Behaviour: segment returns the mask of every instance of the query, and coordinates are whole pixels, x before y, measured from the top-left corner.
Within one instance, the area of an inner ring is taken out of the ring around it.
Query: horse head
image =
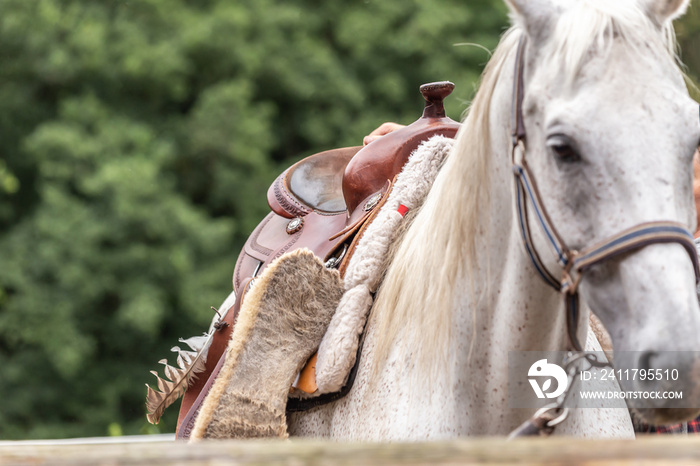
[[[522,118],[527,132],[524,151],[533,177],[537,178],[542,204],[563,242],[573,252],[607,240],[624,230],[651,222],[668,221],[695,232],[696,222],[692,186],[693,180],[692,159],[700,138],[697,104],[689,97],[682,73],[676,61],[671,22],[686,10],[687,0],[576,1],[570,0],[508,0],[514,21],[522,29],[527,40],[523,62]],[[693,264],[686,249],[675,241],[642,245],[589,267],[580,277],[579,293],[608,330],[614,344],[616,369],[646,369],[677,370],[686,381],[700,379],[700,317]],[[639,406],[643,417],[651,422],[670,422],[694,415],[697,409],[667,409],[666,400],[648,399]],[[674,389],[669,379],[641,381],[623,377],[619,380],[624,391]],[[700,407],[700,389],[686,392],[683,405]],[[547,250],[546,238],[540,233],[534,240],[536,249]],[[544,259],[548,267],[557,267],[554,260]]]

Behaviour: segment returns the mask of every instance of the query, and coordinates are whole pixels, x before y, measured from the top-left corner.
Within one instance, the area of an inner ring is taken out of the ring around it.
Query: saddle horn
[[[385,183],[399,173],[413,151],[424,141],[434,135],[442,135],[453,138],[460,126],[457,122],[446,116],[443,101],[454,90],[454,84],[448,81],[422,84],[420,91],[425,100],[425,107],[421,118],[409,125],[376,140],[361,149],[346,166],[342,183],[343,194],[348,213],[350,216],[361,202],[373,193],[379,191]]]

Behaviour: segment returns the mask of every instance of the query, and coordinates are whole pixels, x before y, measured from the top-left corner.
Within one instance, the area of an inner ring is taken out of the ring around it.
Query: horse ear
[[[528,36],[534,39],[542,38],[547,36],[553,25],[553,19],[556,15],[557,11],[556,3],[551,0],[505,0],[511,11],[511,22],[522,27],[526,31]]]
[[[643,0],[642,2],[652,20],[654,20],[657,24],[662,25],[668,21],[672,21],[682,16],[686,11],[691,0]]]

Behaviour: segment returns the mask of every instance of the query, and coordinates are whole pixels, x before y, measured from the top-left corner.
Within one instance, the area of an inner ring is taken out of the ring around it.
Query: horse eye
[[[581,157],[576,149],[574,144],[568,137],[561,135],[555,135],[548,138],[547,145],[559,161],[566,163],[571,163],[580,161]]]

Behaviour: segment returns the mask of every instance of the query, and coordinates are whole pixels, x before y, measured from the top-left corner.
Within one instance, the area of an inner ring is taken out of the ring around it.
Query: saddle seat
[[[363,232],[388,197],[394,180],[414,150],[424,141],[435,135],[454,137],[459,127],[458,123],[445,116],[443,99],[452,92],[454,85],[448,82],[424,84],[420,90],[426,102],[422,117],[412,124],[378,139],[364,147],[349,147],[322,152],[305,158],[284,171],[271,185],[266,195],[271,211],[251,234],[239,256],[233,273],[233,288],[236,298],[228,309],[220,309],[223,324],[218,327],[208,351],[205,369],[185,392],[181,406],[177,434],[178,438],[188,438],[202,403],[223,365],[224,355],[243,298],[254,280],[268,264],[285,253],[302,248],[309,249],[325,262],[327,267],[338,267],[342,278],[346,264]],[[312,380],[308,388],[302,390],[311,393],[316,383]],[[304,373],[313,375],[313,366]]]
[[[291,167],[286,174],[285,182],[289,192],[293,195],[303,204],[313,210],[332,213],[343,212],[347,210],[342,189],[342,182],[345,168],[361,147],[350,147],[322,152],[306,158]],[[268,201],[271,206],[274,201],[270,201],[268,193]],[[289,213],[285,211],[276,213],[286,214]]]

